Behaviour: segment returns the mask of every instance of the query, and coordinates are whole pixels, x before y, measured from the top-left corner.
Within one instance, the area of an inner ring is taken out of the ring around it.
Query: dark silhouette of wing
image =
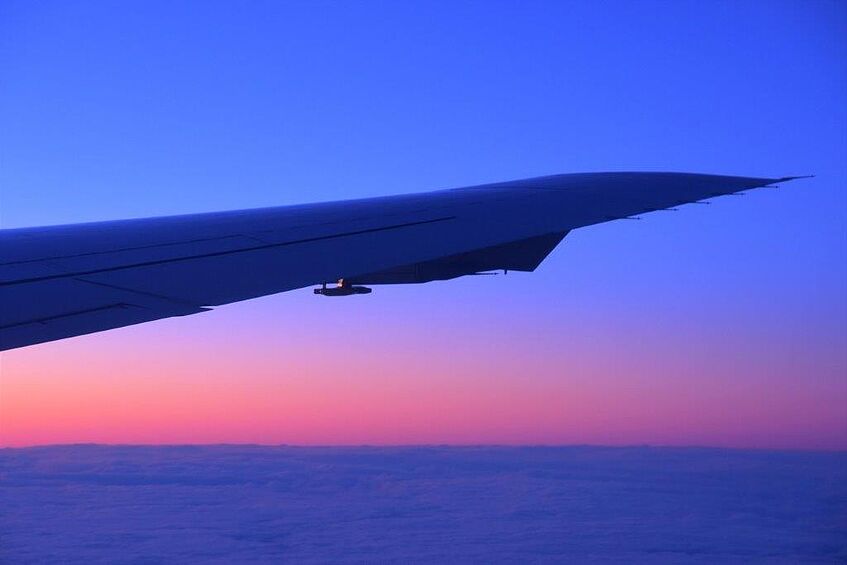
[[[414,283],[446,279],[496,269],[533,270],[556,245],[572,229],[734,193],[787,180],[674,173],[599,173],[560,175],[417,194],[308,205],[49,227],[0,230],[0,350],[14,348],[163,318],[199,313],[210,307],[341,279],[360,284]]]

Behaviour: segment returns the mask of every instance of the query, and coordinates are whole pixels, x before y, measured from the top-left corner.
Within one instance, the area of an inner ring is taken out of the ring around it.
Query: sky
[[[516,444],[690,445],[847,450],[847,5],[838,1],[590,2],[29,2],[7,0],[0,7],[0,226],[6,228],[280,205],[412,192],[559,173],[628,170],[677,171],[775,177],[813,173],[817,177],[632,222],[611,222],[572,232],[535,273],[378,288],[370,295],[329,301],[305,289],[227,306],[208,312],[10,351],[0,355],[0,447],[59,443]]]

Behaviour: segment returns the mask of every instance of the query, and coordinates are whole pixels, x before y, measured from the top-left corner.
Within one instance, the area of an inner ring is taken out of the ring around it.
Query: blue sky
[[[718,214],[687,210],[677,218],[651,218],[652,227],[606,226],[592,230],[593,254],[619,242],[619,230],[635,238],[683,238],[694,245],[716,240],[728,247],[750,241],[783,249],[759,260],[768,264],[788,257],[825,266],[837,283],[845,285],[847,205],[847,51],[845,7],[837,2],[568,2],[334,3],[8,2],[0,13],[0,60],[5,78],[0,94],[2,226],[11,227],[249,207],[415,191],[561,172],[616,170],[670,170],[765,176],[815,173],[819,178],[777,195],[756,195],[752,202],[721,202]],[[702,270],[724,270],[725,257]],[[695,253],[683,261],[703,262]]]

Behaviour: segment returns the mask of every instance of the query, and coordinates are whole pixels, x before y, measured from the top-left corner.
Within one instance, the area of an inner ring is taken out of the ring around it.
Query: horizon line
[[[89,442],[70,442],[66,443],[55,443],[0,446],[0,451],[76,447],[121,448],[135,448],[156,447],[160,448],[213,447],[282,448],[307,449],[397,449],[420,448],[446,448],[455,449],[478,448],[509,449],[533,448],[537,449],[548,448],[654,449],[661,450],[698,450],[732,451],[787,452],[825,453],[847,453],[847,448],[827,447],[806,448],[802,447],[738,447],[690,444],[683,445],[639,443],[635,444],[547,443],[393,443],[321,444],[229,442],[167,443],[111,443]]]

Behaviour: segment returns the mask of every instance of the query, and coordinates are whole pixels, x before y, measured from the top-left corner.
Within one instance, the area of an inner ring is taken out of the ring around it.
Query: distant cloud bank
[[[580,562],[588,560],[618,560],[622,562],[748,562],[778,558],[788,561],[847,559],[847,453],[795,452],[666,448],[531,447],[519,448],[477,447],[318,448],[239,446],[132,447],[80,445],[0,450],[0,562],[124,563],[422,562]]]

